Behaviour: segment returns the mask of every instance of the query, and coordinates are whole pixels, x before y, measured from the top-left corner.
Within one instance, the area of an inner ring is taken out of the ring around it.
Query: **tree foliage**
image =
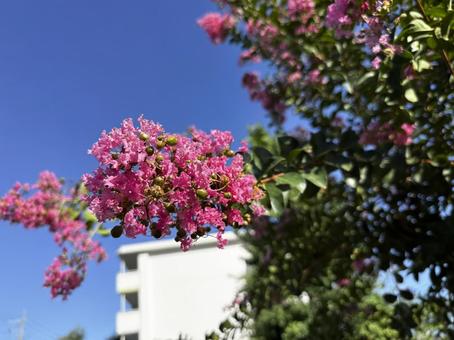
[[[263,61],[269,65],[265,78],[253,72],[246,73],[242,81],[253,100],[259,101],[268,113],[274,133],[257,127],[251,131],[251,167],[266,195],[263,201],[271,217],[255,221],[245,239],[252,253],[246,284],[241,294],[243,300],[232,312],[232,316],[222,328],[222,337],[231,337],[235,329],[249,330],[254,337],[262,339],[313,338],[428,338],[453,336],[454,324],[453,215],[454,149],[453,88],[454,74],[451,61],[454,56],[452,27],[454,14],[451,2],[433,1],[266,1],[220,1],[221,8],[235,19],[236,26],[227,30],[223,39],[244,49],[239,61]],[[414,288],[405,283],[410,275],[420,284],[427,273],[431,277],[428,291],[415,296]],[[394,275],[393,283],[388,281],[381,298],[376,288],[378,274],[385,271]],[[298,129],[289,130],[285,122],[290,114],[301,118]],[[295,302],[301,294],[309,296],[309,302]]]

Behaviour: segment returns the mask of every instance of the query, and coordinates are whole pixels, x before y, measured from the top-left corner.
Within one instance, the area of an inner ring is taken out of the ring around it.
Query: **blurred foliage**
[[[388,10],[379,14],[393,43],[403,48],[401,53],[381,52],[382,64],[377,70],[369,66],[373,53],[350,38],[337,38],[331,30],[322,25],[319,31],[311,34],[296,34],[294,21],[285,19],[287,1],[227,0],[222,7],[231,11],[238,21],[237,28],[230,33],[228,41],[254,53],[270,66],[266,80],[267,91],[287,105],[286,114],[294,114],[301,118],[299,131],[285,131],[285,113],[268,110],[272,131],[257,126],[250,130],[251,153],[250,168],[267,194],[263,201],[270,216],[256,220],[243,238],[251,254],[245,286],[239,294],[231,314],[209,338],[232,338],[243,332],[257,339],[443,339],[454,338],[454,217],[453,213],[454,155],[454,103],[452,63],[454,56],[454,13],[452,1],[419,1],[398,0],[390,3]],[[398,145],[386,140],[376,145],[360,144],[360,136],[371,122],[388,124],[398,131],[403,123],[415,125],[411,144]],[[244,23],[257,21],[277,27],[278,35],[265,46],[245,32]],[[318,69],[324,82],[308,85],[304,80],[290,83],[286,80],[296,69],[304,73]],[[286,47],[286,51],[297,58],[297,65],[284,62],[269,52],[273,44]],[[427,292],[415,291],[405,283],[410,275],[420,284],[422,273],[429,273],[430,283]],[[378,274],[385,271],[395,278],[379,295],[377,287]],[[323,19],[330,1],[315,1],[315,14]]]
[[[85,338],[85,334],[84,330],[78,327],[79,328],[77,328],[73,330],[65,336],[59,338],[58,340],[84,340]]]

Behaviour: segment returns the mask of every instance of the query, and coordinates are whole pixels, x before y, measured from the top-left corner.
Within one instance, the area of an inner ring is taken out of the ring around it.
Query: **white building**
[[[150,340],[177,339],[180,334],[194,340],[204,339],[205,332],[214,330],[228,313],[225,309],[233,300],[242,283],[240,279],[244,274],[246,269],[245,258],[247,253],[233,233],[226,233],[225,237],[230,241],[223,251],[216,247],[216,239],[212,237],[201,239],[187,252],[182,252],[175,240],[154,241],[121,246],[118,252],[121,262],[121,272],[117,275],[116,288],[121,297],[121,309],[116,318],[116,331],[122,340]]]

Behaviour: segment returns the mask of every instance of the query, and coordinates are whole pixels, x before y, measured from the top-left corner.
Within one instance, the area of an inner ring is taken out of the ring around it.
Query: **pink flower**
[[[347,37],[351,36],[351,31],[350,27],[353,22],[353,18],[350,16],[349,12],[351,1],[349,0],[335,0],[335,2],[328,6],[327,12],[326,23],[327,26],[336,30],[336,37]]]
[[[406,79],[413,80],[415,78],[416,74],[412,66],[413,65],[409,65],[405,67],[404,71],[404,75]]]
[[[405,123],[401,125],[401,129],[402,131],[395,132],[393,139],[394,144],[402,146],[411,144],[413,142],[412,137],[413,134],[415,129],[415,125],[413,124],[412,124]]]
[[[197,21],[198,25],[204,29],[207,33],[214,44],[218,44],[222,43],[225,39],[229,31],[234,27],[235,23],[235,19],[230,15],[226,14],[222,15],[219,13],[208,13]]]
[[[415,129],[415,125],[411,124],[405,123],[401,125],[400,130],[396,130],[388,123],[381,124],[378,122],[373,122],[361,133],[359,141],[360,144],[367,144],[376,145],[381,144],[385,142],[391,142],[398,146],[403,146],[408,145],[412,143],[412,135]]]
[[[321,84],[324,82],[321,76],[321,74],[319,70],[318,69],[314,69],[309,72],[307,76],[307,82],[310,84]]]
[[[51,296],[54,298],[60,295],[65,301],[70,294],[71,294],[73,290],[79,287],[83,280],[86,270],[85,265],[81,264],[77,267],[72,266],[70,262],[78,262],[77,257],[69,260],[66,253],[53,260],[55,261],[47,269],[45,274],[44,287],[51,287]]]
[[[260,56],[258,55],[256,50],[252,48],[242,52],[239,59],[239,64],[242,65],[249,61],[256,63],[260,62],[261,60]]]
[[[288,74],[287,80],[290,84],[294,83],[302,79],[302,75],[301,72],[297,71],[298,72],[294,72],[289,75]]]
[[[289,16],[295,18],[299,15],[309,15],[313,13],[314,9],[315,6],[313,1],[311,0],[289,0],[288,3],[288,12]]]
[[[338,283],[337,284],[341,287],[346,287],[350,285],[351,284],[351,280],[348,278],[342,278],[336,282]]]
[[[176,240],[180,242],[182,250],[188,250],[192,243],[206,233],[206,226],[214,227],[222,234],[226,225],[244,220],[230,207],[233,203],[243,210],[252,212],[251,205],[261,198],[261,190],[256,187],[256,178],[244,172],[244,163],[242,154],[232,150],[233,136],[229,131],[212,130],[209,134],[191,127],[189,135],[167,134],[159,125],[140,117],[140,127],[135,127],[130,119],[124,121],[121,129],[114,129],[108,133],[103,133],[99,141],[93,145],[91,153],[97,157],[100,166],[93,172],[82,177],[89,192],[85,199],[100,221],[115,219],[120,220],[123,233],[128,237],[146,234],[149,229],[154,237],[170,234],[170,228],[174,227],[178,229]],[[247,147],[243,146],[239,149],[245,151]]]
[[[372,60],[371,64],[374,69],[379,69],[382,61],[380,57],[376,56],[378,57],[376,57]]]
[[[86,264],[88,260],[103,261],[106,257],[106,253],[99,243],[93,240],[87,229],[87,225],[82,217],[83,209],[78,216],[73,216],[81,199],[75,189],[69,197],[62,192],[62,185],[55,174],[44,170],[39,176],[37,183],[32,185],[18,183],[4,196],[0,200],[0,219],[15,223],[19,223],[28,228],[33,229],[47,226],[49,230],[54,235],[54,240],[62,250],[62,254],[54,261],[45,273],[45,286],[51,288],[51,293],[53,297],[60,295],[65,299],[76,288],[82,283],[86,270]],[[67,255],[71,250],[71,256]]]

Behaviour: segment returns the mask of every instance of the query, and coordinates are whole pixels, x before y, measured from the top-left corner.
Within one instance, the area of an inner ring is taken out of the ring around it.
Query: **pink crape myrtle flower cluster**
[[[286,105],[280,100],[279,96],[275,95],[269,91],[264,81],[260,79],[258,74],[254,72],[248,72],[243,75],[242,83],[249,93],[251,100],[258,101],[262,104],[263,108],[271,112],[274,112],[280,116],[284,117],[283,113],[284,113],[286,109]]]
[[[413,141],[412,136],[414,132],[415,128],[414,124],[405,123],[401,125],[400,130],[397,130],[388,123],[381,123],[376,121],[369,124],[365,130],[361,133],[359,141],[360,144],[378,145],[386,142],[390,142],[398,146],[403,146],[411,144]]]
[[[61,183],[53,172],[45,171],[39,175],[38,182],[32,185],[18,183],[4,196],[0,200],[0,219],[14,223],[22,224],[25,228],[32,229],[48,226],[49,230],[54,236],[54,240],[62,250],[62,254],[55,259],[46,272],[44,286],[51,288],[51,297],[62,296],[65,300],[69,294],[82,283],[86,272],[86,262],[90,260],[103,261],[106,257],[106,253],[99,243],[93,240],[91,236],[87,231],[85,222],[72,214],[66,207],[74,200],[80,199],[75,192],[70,196],[64,195]]]
[[[225,39],[229,31],[234,27],[235,23],[234,17],[228,14],[212,13],[207,13],[204,17],[200,18],[197,22],[199,26],[203,28],[207,33],[214,44],[218,44],[222,43]]]
[[[380,67],[382,60],[380,54],[383,50],[390,54],[401,53],[402,50],[400,46],[395,45],[390,42],[390,36],[379,16],[379,12],[383,10],[387,6],[383,6],[383,1],[376,1],[375,8],[369,16],[367,13],[372,8],[367,1],[360,3],[350,0],[335,0],[332,4],[328,6],[326,20],[326,26],[335,29],[335,33],[338,38],[346,37],[347,38],[354,36],[354,41],[359,44],[364,44],[371,52],[375,56],[371,63],[372,68],[377,69]],[[354,33],[356,25],[365,26],[356,33]]]
[[[360,17],[361,12],[357,6],[355,6],[355,2],[351,0],[336,0],[331,4],[327,7],[326,24],[327,27],[335,29],[335,33],[337,38],[346,37],[351,37],[352,33],[352,29],[354,24]]]
[[[243,10],[232,1],[216,1],[229,14],[209,13],[197,22],[207,32],[211,40],[216,44],[223,42],[228,35],[244,37],[247,47],[240,55],[239,60],[240,66],[249,61],[254,62],[269,60],[279,68],[279,75],[274,88],[283,91],[287,87],[296,87],[301,88],[322,85],[328,81],[318,56],[308,59],[298,51],[300,47],[291,45],[287,38],[288,28],[295,29],[294,34],[298,36],[314,36],[325,27],[332,31],[336,39],[349,39],[354,43],[362,46],[371,59],[366,62],[373,69],[379,69],[385,57],[402,53],[402,47],[393,43],[390,33],[396,28],[385,24],[391,2],[386,0],[374,1],[334,0],[324,8],[316,8],[317,3],[313,0],[288,0],[285,7],[271,19],[265,16],[261,18],[246,18]],[[272,93],[266,81],[262,80],[255,81],[253,72],[248,72],[243,79],[243,84],[248,90],[252,100],[259,101],[262,105],[271,115],[274,121],[282,124],[285,120],[285,112],[287,108],[279,98],[283,93]],[[326,11],[324,15],[320,14],[322,10]]]
[[[297,34],[316,33],[319,29],[318,24],[319,18],[315,17],[315,4],[313,0],[288,0],[288,15],[291,19],[300,23],[300,26],[297,28],[295,33]],[[313,22],[310,22],[312,18]]]
[[[120,128],[115,128],[109,132],[104,131],[99,139],[89,151],[99,162],[99,167],[91,174],[84,175],[83,180],[89,191],[86,199],[91,209],[100,221],[115,219],[121,223],[110,231],[115,238],[124,235],[131,238],[150,232],[153,237],[158,238],[171,234],[171,229],[176,228],[176,241],[180,242],[182,250],[188,250],[194,241],[208,233],[212,226],[217,230],[218,245],[221,249],[227,242],[221,236],[228,225],[239,227],[250,222],[252,215],[261,215],[264,209],[256,202],[263,196],[254,176],[244,172],[243,153],[247,151],[247,147],[244,143],[236,153],[230,148],[233,141],[231,133],[217,130],[208,133],[192,128],[189,135],[167,134],[161,125],[140,117],[138,127],[134,126],[132,119],[125,119]]]

